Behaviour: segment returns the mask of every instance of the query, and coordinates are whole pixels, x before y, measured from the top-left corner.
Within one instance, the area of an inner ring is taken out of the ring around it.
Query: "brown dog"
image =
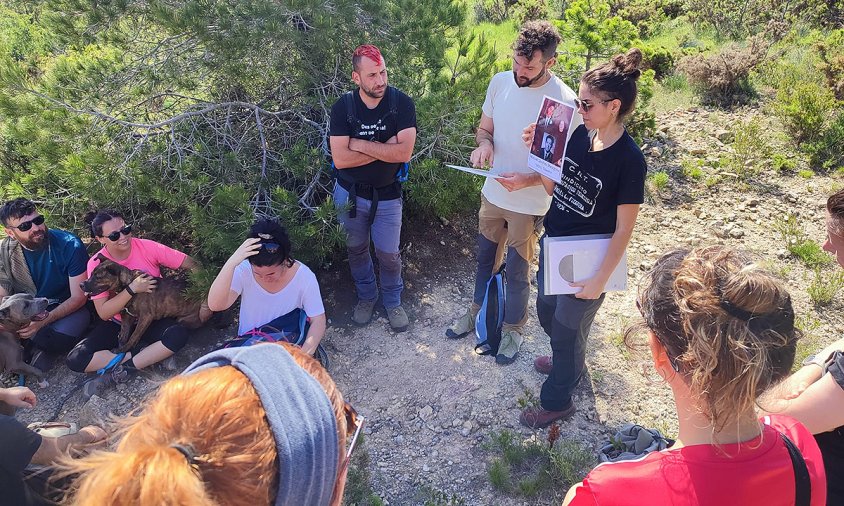
[[[183,293],[186,284],[177,280],[156,277],[157,283],[154,292],[137,293],[121,312],[121,327],[118,339],[119,345],[115,352],[122,353],[133,348],[153,321],[168,317],[176,318],[178,322],[189,328],[198,328],[208,320],[212,314],[201,302],[186,299]],[[131,270],[113,261],[99,257],[103,260],[93,270],[88,280],[80,284],[83,292],[95,295],[106,291],[117,293],[125,289],[135,278],[144,273],[139,270]]]
[[[47,308],[49,303],[47,298],[34,298],[31,294],[22,293],[2,298],[0,305],[0,324],[2,328],[0,332],[0,370],[4,371],[36,376],[41,380],[45,374],[39,369],[28,364],[23,361],[22,353],[23,349],[17,336],[17,331],[27,326],[33,320],[40,321],[48,316]]]

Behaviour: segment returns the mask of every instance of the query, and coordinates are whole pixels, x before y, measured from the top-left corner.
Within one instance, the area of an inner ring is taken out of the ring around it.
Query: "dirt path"
[[[390,504],[445,504],[435,500],[436,491],[461,498],[466,505],[533,504],[532,500],[497,494],[487,479],[487,463],[494,456],[484,443],[504,429],[526,438],[544,439],[544,432],[525,429],[518,424],[519,400],[538,394],[543,377],[533,371],[532,362],[536,355],[551,353],[548,339],[537,324],[533,307],[521,353],[514,364],[503,367],[473,353],[473,337],[456,340],[444,339],[443,332],[469,303],[474,263],[474,218],[470,216],[460,222],[429,226],[426,232],[407,231],[404,241],[407,287],[405,298],[412,323],[409,332],[394,335],[383,315],[364,329],[347,323],[355,297],[345,262],[319,273],[331,322],[324,342],[332,361],[331,372],[346,396],[369,421],[365,433],[373,491]],[[562,424],[562,435],[594,449],[623,422],[633,421],[674,433],[676,422],[668,389],[648,381],[642,373],[643,361],[628,353],[620,342],[623,327],[637,315],[632,301],[639,278],[660,254],[671,247],[719,243],[748,249],[789,282],[802,324],[816,347],[844,334],[842,295],[823,310],[812,307],[805,289],[811,278],[806,268],[783,252],[785,246],[772,225],[787,210],[794,212],[810,237],[822,242],[825,197],[839,181],[817,176],[807,180],[793,175],[765,175],[750,185],[723,182],[712,187],[678,177],[681,158],[697,153],[699,158],[729,149],[716,139],[726,114],[696,110],[671,113],[658,121],[668,129],[646,147],[651,170],[666,170],[673,176],[667,188],[653,194],[644,207],[629,252],[630,291],[610,294],[595,321],[588,348],[589,377],[582,381],[574,398],[579,410],[572,419]],[[140,403],[144,394],[173,372],[161,371],[108,392],[103,399],[82,407],[76,394],[67,404],[62,418],[86,421],[108,412],[122,414]],[[36,410],[20,415],[24,421],[46,418],[79,377],[59,367],[50,373],[48,389],[35,389],[42,403]],[[199,332],[178,359],[180,369],[234,330]],[[739,117],[759,115],[758,110],[737,111]]]

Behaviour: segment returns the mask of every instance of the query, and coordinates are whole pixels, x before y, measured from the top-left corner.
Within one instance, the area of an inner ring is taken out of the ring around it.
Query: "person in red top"
[[[648,454],[639,460],[600,464],[568,492],[563,505],[650,505],[694,506],[705,505],[794,505],[797,492],[795,468],[787,446],[787,439],[799,450],[809,474],[810,506],[823,506],[826,501],[826,478],[820,451],[810,432],[792,417],[772,415],[758,419],[755,410],[757,399],[768,387],[785,377],[791,370],[800,333],[794,326],[794,313],[789,294],[778,280],[758,268],[744,255],[719,245],[695,250],[673,250],[660,258],[646,280],[637,302],[644,319],[643,326],[628,329],[624,338],[628,345],[642,327],[646,328],[654,367],[672,389],[679,421],[678,438],[670,448]]]

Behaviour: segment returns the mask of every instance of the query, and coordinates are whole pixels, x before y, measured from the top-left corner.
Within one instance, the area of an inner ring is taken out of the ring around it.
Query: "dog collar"
[[[231,365],[248,377],[259,396],[275,440],[278,457],[278,490],[274,505],[279,506],[290,505],[315,506],[328,505],[331,501],[337,476],[340,454],[338,432],[334,410],[328,397],[319,382],[297,364],[281,345],[265,343],[246,347],[224,349],[209,353],[191,364],[182,374],[187,375],[206,369]]]

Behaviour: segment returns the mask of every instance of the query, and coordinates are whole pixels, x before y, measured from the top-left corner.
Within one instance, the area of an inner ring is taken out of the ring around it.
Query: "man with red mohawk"
[[[403,288],[399,245],[402,217],[402,200],[401,183],[406,177],[406,165],[412,154],[416,138],[416,118],[414,102],[405,94],[388,84],[386,64],[380,50],[375,46],[366,44],[358,47],[352,55],[352,79],[358,88],[341,96],[332,108],[330,122],[330,144],[336,179],[333,197],[339,213],[339,220],[347,234],[347,247],[350,267],[358,298],[352,320],[359,325],[366,325],[371,319],[378,296],[378,290],[370,248],[370,237],[374,244],[379,266],[382,299],[392,329],[399,333],[408,329],[409,319],[400,301]]]

